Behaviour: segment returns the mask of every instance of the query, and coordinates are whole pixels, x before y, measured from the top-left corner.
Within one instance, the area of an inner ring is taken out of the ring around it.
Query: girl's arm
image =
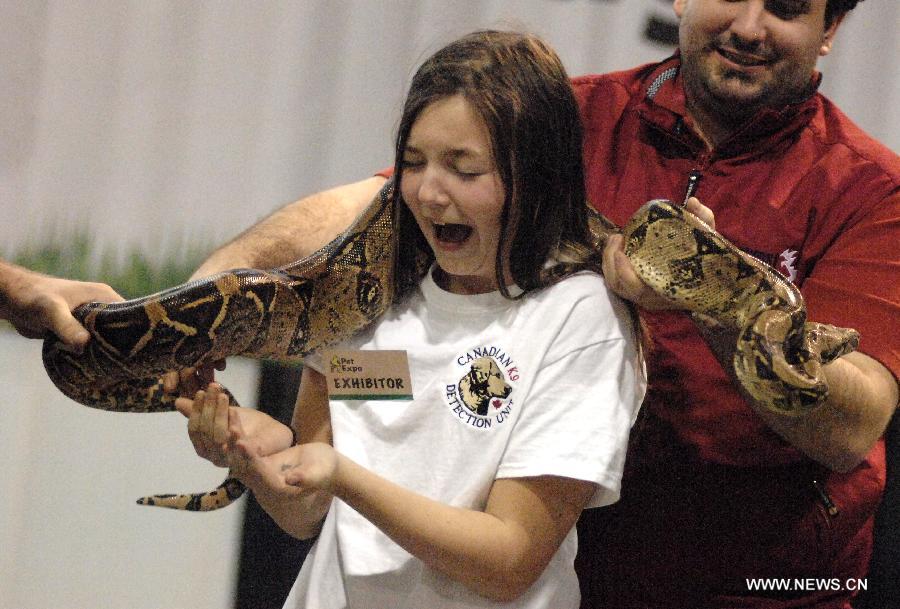
[[[328,491],[317,489],[301,489],[285,483],[283,475],[292,459],[296,447],[272,454],[260,449],[259,443],[252,437],[242,432],[238,421],[231,417],[228,461],[232,475],[237,477],[252,490],[258,502],[283,530],[298,538],[304,539],[316,536],[331,504],[332,496]],[[309,368],[304,368],[291,425],[299,444],[331,447],[331,429],[330,416],[325,378]]]
[[[328,443],[318,442],[295,446],[270,457],[248,459],[259,484],[254,489],[261,504],[285,530],[294,535],[310,532],[310,521],[319,522],[326,512],[332,495],[339,497],[424,563],[485,597],[500,601],[510,601],[523,594],[542,573],[596,489],[595,483],[553,476],[500,479],[494,482],[484,511],[452,507],[425,497],[393,483],[348,459],[333,449]],[[324,377],[306,369],[295,416],[305,420],[301,429],[312,423],[313,413],[309,405],[324,402],[327,413]],[[330,441],[330,426],[319,425],[320,433],[326,430]],[[320,396],[303,395],[320,390]]]
[[[596,483],[553,476],[499,479],[494,482],[484,512],[452,507],[420,495],[391,482],[335,452],[335,468],[329,487],[332,492],[374,524],[398,544],[430,567],[461,583],[475,592],[492,600],[509,602],[519,597],[538,579],[596,489]],[[303,470],[288,470],[286,482],[303,485]]]

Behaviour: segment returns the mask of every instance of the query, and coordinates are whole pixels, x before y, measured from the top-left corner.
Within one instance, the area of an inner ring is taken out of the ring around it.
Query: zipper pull
[[[825,508],[829,516],[836,517],[840,512],[838,507],[833,502],[827,493],[823,485],[819,481],[814,479],[812,482],[813,487],[817,494],[819,499]]]
[[[683,209],[687,204],[688,200],[695,192],[702,177],[702,172],[697,169],[692,169],[689,175],[686,193],[681,206]]]

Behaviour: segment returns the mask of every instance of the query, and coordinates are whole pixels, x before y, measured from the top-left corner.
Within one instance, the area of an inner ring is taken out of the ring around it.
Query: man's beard
[[[796,85],[784,85],[776,77],[762,83],[739,70],[732,70],[706,65],[701,62],[691,62],[682,66],[685,89],[694,105],[700,105],[707,116],[716,120],[720,125],[733,128],[738,127],[765,108],[779,109],[797,100],[798,96]]]

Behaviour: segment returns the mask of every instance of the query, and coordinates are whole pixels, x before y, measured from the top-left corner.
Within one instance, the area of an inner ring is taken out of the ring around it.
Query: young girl
[[[397,136],[395,172],[401,275],[412,273],[415,252],[425,249],[434,255],[430,272],[374,328],[341,349],[407,350],[413,397],[409,400],[329,401],[322,358],[310,358],[306,365],[291,430],[258,412],[231,408],[216,385],[179,404],[199,454],[227,466],[254,491],[259,502],[286,531],[298,537],[319,536],[293,587],[285,607],[431,608],[458,607],[576,608],[580,593],[573,566],[576,548],[574,525],[582,509],[616,501],[627,441],[644,389],[635,332],[628,309],[607,291],[589,244],[583,186],[580,119],[566,73],[554,52],[532,35],[480,31],[448,45],[424,63],[413,79]]]

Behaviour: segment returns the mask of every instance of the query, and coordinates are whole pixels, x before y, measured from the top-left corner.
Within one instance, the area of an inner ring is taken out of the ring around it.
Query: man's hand
[[[680,306],[655,292],[640,279],[624,251],[624,238],[620,235],[611,235],[608,240],[602,254],[602,265],[605,281],[612,291],[622,298],[631,302],[643,309],[652,311],[682,308]],[[712,211],[701,203],[698,199],[692,197],[687,201],[686,210],[692,213],[708,225],[714,228],[714,217]]]
[[[49,330],[72,349],[81,350],[90,339],[90,335],[71,313],[74,308],[87,302],[118,302],[124,299],[107,284],[69,280],[41,274],[17,266],[0,263],[0,318],[6,319],[24,336],[31,338],[43,338]]]

